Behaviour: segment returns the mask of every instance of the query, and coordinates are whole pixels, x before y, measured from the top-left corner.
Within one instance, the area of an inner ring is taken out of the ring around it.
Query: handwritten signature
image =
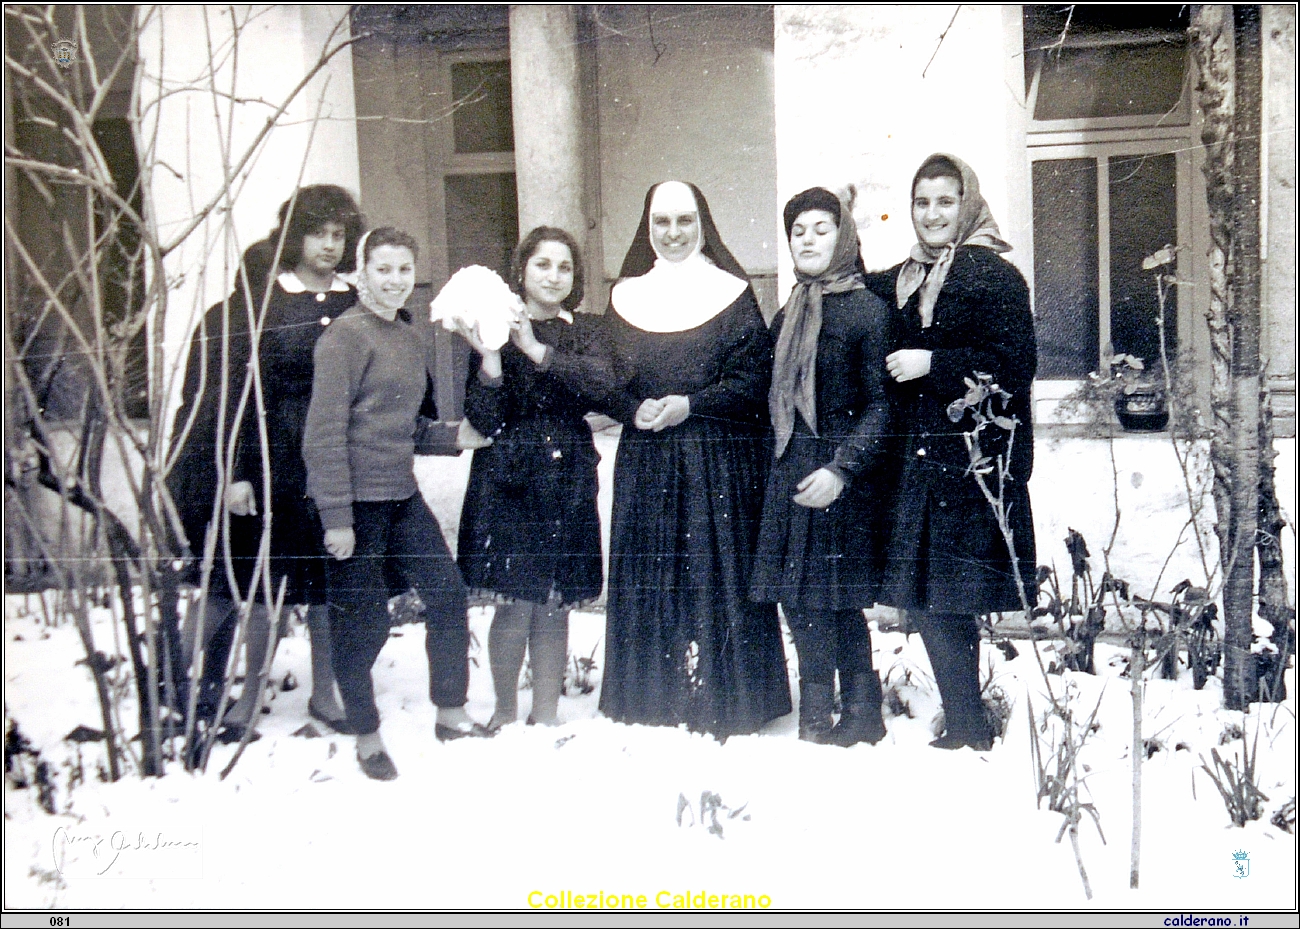
[[[103,867],[96,872],[97,876],[102,876],[117,863],[124,854],[166,852],[197,848],[200,842],[181,839],[167,839],[162,831],[146,835],[143,830],[137,831],[132,835],[125,830],[117,830],[106,836],[100,834],[86,835],[77,835],[67,827],[62,826],[55,830],[52,843],[55,868],[62,874],[70,852],[76,857],[88,848],[96,862],[103,862]]]

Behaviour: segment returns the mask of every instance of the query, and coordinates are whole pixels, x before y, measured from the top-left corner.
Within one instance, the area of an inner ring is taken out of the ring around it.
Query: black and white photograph
[[[4,910],[66,926],[79,913],[274,913],[573,912],[855,911],[972,919],[1139,916],[1172,925],[1294,925],[1296,909],[1296,5],[789,5],[44,5],[4,4]]]

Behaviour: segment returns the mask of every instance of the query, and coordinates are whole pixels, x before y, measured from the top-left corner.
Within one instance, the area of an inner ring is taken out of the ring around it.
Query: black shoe
[[[243,740],[247,726],[236,723],[230,723],[222,726],[216,737],[216,741],[224,745],[234,744]],[[256,742],[262,737],[260,733],[253,731],[248,739],[248,743]]]
[[[381,781],[387,781],[395,779],[399,774],[387,752],[382,750],[364,759],[358,754],[358,761],[362,770],[369,778]]]
[[[847,747],[862,743],[875,744],[881,741],[886,735],[882,712],[883,695],[878,677],[874,674],[854,674],[851,679],[844,681],[842,696],[844,707],[840,720],[831,731],[817,739],[818,743]]]
[[[992,739],[987,737],[967,736],[945,733],[928,744],[932,747],[948,750],[955,750],[968,747],[978,752],[986,752],[992,749]]]
[[[435,723],[435,735],[438,741],[445,742],[466,738],[491,738],[495,733],[478,723],[472,723],[469,728],[459,728]]]
[[[318,711],[309,700],[308,707],[308,713],[311,718],[321,722],[330,728],[335,732],[342,735],[353,735],[357,734],[355,729],[348,721],[346,716],[338,719],[332,719],[325,716]]]

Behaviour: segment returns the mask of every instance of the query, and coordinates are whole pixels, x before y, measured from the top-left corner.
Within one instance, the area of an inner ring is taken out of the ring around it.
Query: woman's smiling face
[[[562,242],[547,240],[540,242],[525,264],[523,285],[526,299],[540,308],[549,311],[558,310],[572,292],[574,280],[574,262],[568,245]]]
[[[956,238],[958,230],[957,222],[962,200],[962,193],[959,181],[953,177],[943,176],[934,178],[921,178],[916,184],[912,200],[912,216],[915,230],[920,241],[931,248],[941,248]]]
[[[375,297],[385,308],[393,310],[400,309],[409,297],[414,287],[414,257],[409,248],[398,245],[380,245],[373,250],[366,262],[365,272]]]
[[[687,258],[695,251],[700,237],[698,213],[694,211],[653,212],[650,219],[651,232],[657,252],[660,256],[671,262],[679,262]]]

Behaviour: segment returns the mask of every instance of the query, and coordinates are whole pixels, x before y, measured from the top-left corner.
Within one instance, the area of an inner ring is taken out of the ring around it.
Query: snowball
[[[522,303],[497,273],[485,267],[472,265],[455,272],[431,303],[431,321],[440,322],[447,331],[455,331],[459,325],[467,329],[477,328],[481,341],[490,349],[500,349],[509,338],[509,332],[523,311]]]

